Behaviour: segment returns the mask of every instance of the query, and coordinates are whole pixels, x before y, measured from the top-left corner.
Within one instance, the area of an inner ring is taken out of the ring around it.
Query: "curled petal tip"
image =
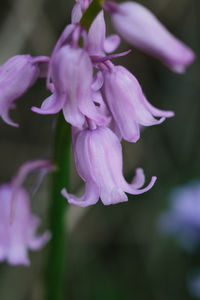
[[[40,108],[33,106],[31,107],[31,111],[33,111],[33,112],[41,114],[44,113],[42,109],[41,111],[41,108]]]
[[[154,185],[157,179],[157,177],[156,176],[152,176],[152,177],[149,183],[145,188],[136,190],[134,193],[135,194],[141,194],[150,190]]]
[[[31,110],[36,113],[44,115],[47,114],[54,114],[55,113],[55,109],[54,108],[50,109],[52,108],[47,109],[39,108],[34,106],[30,108],[32,109]]]
[[[10,123],[6,123],[16,128],[19,128],[19,124],[14,122],[8,122]]]
[[[86,207],[97,203],[99,198],[99,188],[97,184],[91,180],[89,179],[90,180],[86,181],[84,194],[80,197],[76,197],[75,195],[69,194],[65,188],[61,190],[61,194],[67,199],[69,203],[74,205],[82,207]]]
[[[62,196],[67,199],[68,199],[68,194],[66,188],[63,188],[61,191]]]
[[[13,127],[18,128],[19,128],[19,124],[13,121],[9,118],[4,118],[2,115],[2,118],[6,124],[7,124]]]
[[[157,178],[157,176],[152,176],[151,182],[153,182],[153,184],[156,182]],[[153,185],[152,184],[152,186],[153,186]]]
[[[157,177],[156,176],[152,176],[151,180],[149,184],[146,188],[146,191],[150,190],[154,185],[157,179]]]
[[[66,189],[67,188],[63,188],[61,191],[61,195],[62,194],[64,198],[66,198],[69,204],[81,207],[86,207],[90,205],[91,205],[91,203],[87,203],[87,201],[83,201],[78,199],[77,197],[73,195],[68,193]]]
[[[131,183],[132,188],[138,189],[142,187],[144,185],[145,181],[145,176],[144,172],[142,168],[137,168],[135,171],[135,175]]]

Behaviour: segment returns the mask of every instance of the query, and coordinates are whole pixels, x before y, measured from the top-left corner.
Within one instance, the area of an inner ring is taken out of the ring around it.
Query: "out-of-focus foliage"
[[[200,132],[199,119],[200,103],[199,99],[200,91],[199,79],[200,75],[200,64],[198,58],[185,75],[174,74],[155,60],[134,49],[131,54],[114,62],[118,64],[122,63],[138,78],[149,101],[157,107],[175,111],[175,117],[158,126],[145,129],[138,144],[123,143],[125,164],[124,169],[127,178],[133,174],[135,167],[142,166],[147,176],[157,175],[158,179],[154,189],[143,195],[129,198],[129,202],[105,208],[101,203],[88,209],[70,208],[68,221],[69,225],[66,273],[64,290],[66,294],[65,299],[76,300],[124,299],[129,300],[187,300],[192,299],[187,290],[186,280],[189,272],[194,268],[200,267],[200,255],[185,253],[172,238],[162,236],[157,227],[157,220],[160,214],[168,205],[168,195],[175,186],[184,184],[200,177]],[[34,55],[50,55],[53,46],[61,31],[70,20],[73,1],[34,0],[2,0],[0,6],[0,62],[2,63],[12,55],[26,53]],[[4,182],[9,180],[16,169],[26,160],[41,157],[48,157],[51,153],[51,145],[55,116],[42,116],[34,114],[30,109],[32,105],[38,106],[47,95],[44,80],[40,79],[30,91],[17,101],[18,109],[12,113],[13,118],[19,122],[20,129],[11,128],[0,120],[0,181]],[[152,10],[169,29],[192,48],[198,54],[200,50],[199,30],[200,26],[200,0],[144,0],[140,2]],[[13,268],[5,264],[0,264],[0,300],[43,299],[43,295],[46,249],[41,252],[31,254],[32,264],[30,268],[17,267]],[[33,201],[33,210],[47,221],[48,197],[48,184],[42,187]],[[72,167],[71,190],[76,191],[80,186],[80,182]],[[131,47],[123,42],[119,50],[126,50]],[[107,31],[112,32],[110,25]]]

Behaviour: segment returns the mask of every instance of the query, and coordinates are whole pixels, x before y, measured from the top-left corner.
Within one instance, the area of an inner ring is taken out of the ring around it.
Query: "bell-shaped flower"
[[[30,263],[28,255],[28,249],[33,250],[38,250],[42,248],[50,238],[50,233],[47,231],[39,235],[35,234],[40,223],[40,219],[36,216],[32,214],[30,204],[30,199],[28,194],[25,189],[21,185],[23,180],[29,172],[38,169],[45,171],[50,170],[52,167],[48,161],[42,160],[28,162],[22,166],[17,174],[10,183],[7,183],[0,185],[0,262],[5,260],[12,265],[29,265]]]
[[[15,107],[15,104],[12,102],[21,96],[33,85],[37,78],[45,76],[45,70],[48,63],[49,57],[33,57],[29,55],[18,55],[11,58],[3,64],[0,68],[0,115],[5,122],[10,125],[17,127],[18,125],[10,119],[9,110]]]
[[[183,73],[186,67],[192,63],[195,57],[194,52],[182,42],[172,35],[150,11],[142,5],[136,2],[126,2],[119,4],[110,1],[104,2],[104,8],[111,13],[112,22],[116,30],[122,38],[135,47],[159,59],[173,71],[179,73]]]
[[[25,189],[21,188],[18,190],[15,201],[16,201],[15,215],[12,224],[10,221],[10,217],[12,194],[12,184],[4,184],[0,186],[0,261],[7,260],[9,264],[16,265],[22,264],[23,265],[28,265],[30,264],[28,256],[28,249],[33,250],[39,250],[48,241],[50,236],[49,232],[45,232],[41,235],[37,235],[36,231],[40,223],[39,218],[34,215],[32,215],[30,205],[30,200],[28,195]]]
[[[104,125],[107,123],[107,119],[98,112],[92,100],[92,95],[91,90],[93,70],[91,61],[88,54],[84,49],[70,45],[67,45],[60,48],[53,57],[51,64],[51,75],[53,87],[53,94],[43,102],[42,107],[40,108],[33,107],[32,110],[38,113],[45,114],[52,114],[57,112],[62,109],[66,121],[79,128],[83,127],[85,120],[85,116],[93,120],[100,125]]]
[[[140,135],[140,125],[145,126],[149,126],[159,124],[164,121],[166,117],[171,117],[175,114],[170,111],[163,111],[153,107],[146,99],[138,82],[136,78],[125,68],[121,66],[115,66],[110,62],[106,62],[106,65],[101,66],[104,78],[104,83],[102,89],[103,95],[118,129],[124,139],[130,142],[135,142],[139,139]],[[153,117],[160,117],[159,121]]]
[[[116,135],[107,127],[98,127],[95,129],[87,129],[73,133],[74,136],[73,143],[74,156],[77,170],[80,176],[85,182],[85,193],[80,197],[67,193],[66,189],[62,189],[63,196],[67,198],[69,203],[83,207],[91,205],[96,203],[100,197],[104,205],[114,204],[127,201],[128,199],[125,193],[126,192],[130,194],[137,195],[148,191],[153,185],[157,177],[153,177],[147,187],[140,189],[144,184],[145,178],[142,169],[136,169],[136,175],[130,184],[126,182],[122,172],[122,150],[120,142]]]

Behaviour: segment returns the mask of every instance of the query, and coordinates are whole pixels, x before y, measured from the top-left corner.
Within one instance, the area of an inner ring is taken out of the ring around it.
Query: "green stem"
[[[64,283],[63,281],[65,268],[66,244],[65,219],[67,206],[67,202],[61,194],[61,189],[65,187],[69,188],[69,180],[70,158],[71,138],[71,134],[70,125],[66,123],[61,112],[58,117],[55,133],[53,161],[56,166],[56,170],[53,174],[52,179],[51,202],[50,209],[50,228],[52,235],[49,245],[49,249],[47,265],[47,291],[46,300],[60,300],[64,299],[63,291]]]
[[[89,29],[92,23],[98,14],[102,9],[102,5],[105,0],[93,0],[87,9],[84,13],[80,21],[80,24],[87,30],[85,31],[89,31]]]

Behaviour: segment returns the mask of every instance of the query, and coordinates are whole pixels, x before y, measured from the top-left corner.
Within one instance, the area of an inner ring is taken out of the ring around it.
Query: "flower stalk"
[[[69,179],[70,159],[71,137],[71,132],[69,124],[67,124],[61,112],[58,117],[55,132],[54,144],[53,161],[56,167],[56,171],[53,173],[52,180],[51,200],[50,209],[50,224],[49,229],[51,230],[52,236],[51,240],[49,244],[49,250],[47,262],[47,272],[46,276],[47,282],[47,288],[46,299],[51,300],[60,300],[64,298],[63,293],[63,283],[65,266],[66,250],[66,225],[65,227],[66,220],[67,202],[61,194],[61,190],[63,186],[67,185],[69,188]]]

